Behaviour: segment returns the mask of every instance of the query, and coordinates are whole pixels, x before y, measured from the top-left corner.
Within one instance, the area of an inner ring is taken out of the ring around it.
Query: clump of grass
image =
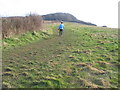
[[[11,72],[3,72],[3,76],[13,76],[15,75]]]
[[[4,70],[5,72],[14,71],[14,69],[10,67],[6,67]]]
[[[33,87],[48,88],[62,88],[63,86],[62,80],[61,82],[60,80],[55,78],[49,78],[51,77],[47,78],[49,77],[45,78],[46,80],[37,81],[33,81],[32,86],[33,84]]]
[[[102,79],[101,81],[103,85],[105,88],[109,88],[110,86],[110,82],[106,80],[104,80]]]
[[[98,61],[95,63],[99,63],[100,65],[101,66],[107,68],[108,65],[112,65],[110,63],[103,61]]]
[[[76,66],[81,67],[87,66],[87,64],[85,63],[78,63],[80,64],[76,64]]]
[[[99,86],[85,79],[81,78],[80,79],[81,82],[83,87],[92,88],[98,88]]]
[[[29,73],[27,72],[23,72],[18,75],[26,76],[29,76]]]
[[[67,56],[70,58],[75,58],[75,56],[71,55]]]
[[[93,71],[100,74],[105,74],[105,71],[101,70],[100,70],[89,65],[88,65],[83,69],[86,69],[90,71]]]
[[[2,88],[11,88],[11,85],[9,83],[5,82],[2,83]]]
[[[104,87],[105,88],[109,88],[110,86],[110,82],[109,81],[102,78],[98,78],[94,77],[91,81],[102,88]]]
[[[27,69],[29,67],[27,65],[24,65],[20,66],[20,68]]]

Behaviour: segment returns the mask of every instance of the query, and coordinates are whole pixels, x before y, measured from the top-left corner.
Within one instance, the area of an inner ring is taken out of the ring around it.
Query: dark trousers
[[[63,29],[60,29],[59,31],[59,35],[60,37],[63,33]]]

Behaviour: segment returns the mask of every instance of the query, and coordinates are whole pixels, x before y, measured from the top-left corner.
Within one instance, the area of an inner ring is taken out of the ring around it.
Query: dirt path
[[[56,50],[59,54],[59,49],[60,51],[62,46],[67,47],[68,42],[67,44],[68,41],[69,43],[69,38],[67,38],[68,36],[67,37],[68,32],[66,31],[65,31],[63,36],[61,37],[57,35],[53,35],[55,36],[51,38],[46,40],[34,42],[34,43],[27,45],[26,46],[12,49],[11,50],[3,51],[3,60],[4,58],[7,62],[7,59],[15,59],[19,61],[19,60],[24,59],[29,59],[27,60],[36,59],[40,59],[44,60],[42,59],[46,60],[47,59],[48,61],[49,57],[53,56],[53,54],[56,54]],[[36,57],[39,56],[39,58]]]

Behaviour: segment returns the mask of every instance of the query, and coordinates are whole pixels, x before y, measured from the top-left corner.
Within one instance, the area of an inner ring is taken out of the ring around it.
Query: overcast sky
[[[117,28],[118,26],[118,3],[120,0],[0,0],[0,15],[3,16],[23,16],[31,12],[34,13],[36,13],[42,15],[51,13],[60,12],[69,13],[73,15],[79,19],[87,22],[91,22],[98,25],[99,26],[101,26],[105,25],[109,27]]]

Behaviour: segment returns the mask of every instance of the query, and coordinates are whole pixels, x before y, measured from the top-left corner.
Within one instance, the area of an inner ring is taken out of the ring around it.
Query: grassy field
[[[69,23],[65,23],[65,27],[64,34],[61,38],[58,34],[57,28],[58,24],[50,25],[49,28],[53,30],[53,35],[48,38],[41,40],[37,39],[35,42],[21,46],[8,49],[4,48],[3,51],[3,87],[14,88],[99,88],[116,88],[119,86],[118,81],[118,67],[120,63],[119,64],[118,53],[118,30],[116,29],[104,28],[100,27],[86,26],[77,24]],[[9,45],[9,39],[7,42]],[[11,40],[10,43],[14,43]]]

